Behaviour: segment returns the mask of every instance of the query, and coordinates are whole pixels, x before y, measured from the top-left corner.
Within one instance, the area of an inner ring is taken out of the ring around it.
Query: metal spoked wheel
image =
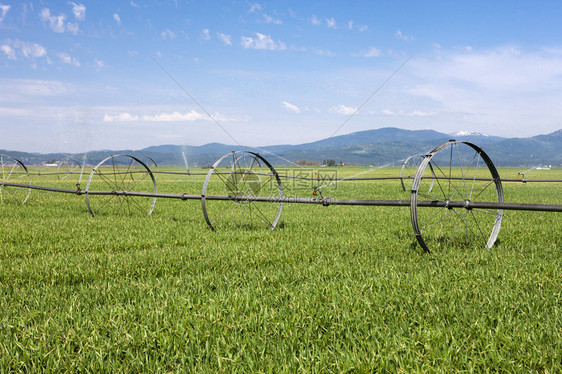
[[[425,156],[419,155],[412,155],[407,158],[404,162],[401,168],[400,178],[401,184],[403,191],[410,191],[413,181],[415,175],[424,157]],[[430,192],[433,185],[433,179],[431,179],[431,182],[428,187]]]
[[[493,247],[499,232],[504,211],[500,209],[485,209],[470,207],[471,202],[503,202],[503,191],[499,174],[487,154],[480,148],[468,142],[459,142],[452,140],[436,148],[425,156],[414,178],[411,196],[411,219],[415,235],[419,244],[426,252],[443,250],[449,247],[470,248]]]
[[[272,197],[283,197],[283,188],[279,176],[273,167],[262,157],[256,153],[245,151],[241,152],[233,152],[222,157],[214,164],[207,174],[203,187],[201,199],[204,217],[211,229],[244,227],[249,228],[266,228],[272,230],[277,226],[282,210],[282,203],[266,201]]]
[[[68,179],[72,178],[72,175],[76,174],[80,174],[82,169],[82,165],[78,161],[71,159],[72,160],[63,161],[59,163],[57,170],[57,177],[61,180]]]
[[[85,194],[87,207],[92,216],[107,213],[119,215],[146,214],[151,215],[156,202],[156,196],[149,196],[157,192],[155,179],[150,169],[141,161],[135,157],[127,155],[114,155],[106,158],[97,165],[91,172],[86,187]]]
[[[146,156],[143,158],[145,163],[150,169],[155,179],[157,179],[158,175],[158,165],[155,160],[150,157]]]
[[[23,205],[27,200],[31,192],[31,189],[24,187],[8,186],[3,183],[8,183],[30,185],[31,183],[29,174],[26,166],[20,161],[12,157],[0,154],[0,203],[10,203],[19,205]]]

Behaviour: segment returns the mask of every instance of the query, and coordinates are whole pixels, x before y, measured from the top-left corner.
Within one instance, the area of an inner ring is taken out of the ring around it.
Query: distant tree
[[[336,166],[336,161],[333,159],[330,159],[326,160],[326,166],[333,167],[331,166]]]
[[[307,166],[317,166],[321,164],[317,161],[307,160],[299,160],[295,162],[296,165]]]

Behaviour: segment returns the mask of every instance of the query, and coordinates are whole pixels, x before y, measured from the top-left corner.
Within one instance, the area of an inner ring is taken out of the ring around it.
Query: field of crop
[[[424,255],[414,239],[408,207],[359,207],[286,204],[276,230],[245,228],[211,231],[203,218],[199,200],[158,199],[152,216],[103,213],[91,218],[82,196],[33,190],[25,206],[0,203],[0,372],[36,371],[175,372],[470,372],[475,371],[562,372],[562,217],[559,213],[506,211],[498,240],[492,250],[455,248]],[[341,182],[323,189],[326,196],[340,198],[409,200],[410,192],[403,192],[399,180]],[[561,183],[504,183],[505,201],[562,204]],[[158,174],[158,192],[200,194],[204,176]],[[75,175],[59,180],[56,175],[33,176],[32,184],[75,189]],[[311,197],[312,182],[304,180],[286,181],[285,192],[290,196]],[[528,172],[527,178],[562,178],[562,169]],[[340,178],[363,171],[352,167],[318,170]],[[399,168],[377,169],[361,176],[399,176]],[[503,178],[517,178],[517,168],[503,168],[498,171]],[[316,171],[285,169],[286,174]]]

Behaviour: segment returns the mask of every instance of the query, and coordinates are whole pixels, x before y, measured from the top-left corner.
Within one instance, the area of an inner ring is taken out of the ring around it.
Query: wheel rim
[[[158,165],[155,160],[150,157],[146,156],[143,158],[146,159],[145,163],[150,169],[153,175],[155,180],[157,179],[158,175]]]
[[[450,247],[471,248],[491,248],[495,242],[500,229],[504,211],[500,209],[479,209],[470,207],[470,202],[503,202],[503,191],[499,175],[491,160],[482,149],[468,142],[449,141],[433,150],[423,159],[413,181],[411,196],[411,219],[416,238],[423,250],[427,252],[443,250]],[[465,202],[463,207],[452,207],[450,202]]]
[[[413,182],[413,180],[424,156],[420,155],[414,155],[408,157],[404,162],[401,168],[400,178],[401,184],[403,191],[411,191],[411,187]],[[433,186],[433,178],[429,186],[429,192]]]
[[[0,155],[0,183],[0,203],[23,205],[28,199],[31,192],[31,188],[22,187],[6,186],[2,183],[31,184],[30,177],[26,166],[20,161],[7,155]]]
[[[204,217],[210,228],[214,230],[221,228],[266,228],[272,230],[277,226],[282,210],[282,202],[252,201],[253,197],[283,197],[282,183],[275,169],[262,157],[256,153],[243,151],[245,152],[233,152],[222,157],[216,161],[207,174],[203,187],[201,200]],[[225,196],[230,197],[220,200],[214,199],[210,196]]]
[[[91,172],[86,186],[85,195],[87,207],[91,215],[108,214],[125,215],[142,214],[151,215],[156,202],[156,196],[133,196],[122,192],[147,193],[157,193],[155,178],[147,165],[135,157],[127,155],[115,155],[108,157],[99,163]]]
[[[80,174],[80,172],[82,168],[82,166],[78,161],[74,160],[67,160],[69,161],[64,161],[60,162],[58,167],[57,170],[57,175],[58,179],[63,180],[68,178],[72,178],[72,175],[76,174]]]

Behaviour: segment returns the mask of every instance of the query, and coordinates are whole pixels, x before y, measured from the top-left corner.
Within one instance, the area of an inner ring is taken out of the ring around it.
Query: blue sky
[[[30,1],[0,0],[0,149],[40,152],[80,152],[98,149],[139,149],[150,145],[169,144],[198,145],[213,142],[250,145],[296,144],[363,130],[392,126],[408,129],[433,129],[449,133],[467,130],[502,136],[525,137],[557,131],[562,125],[562,1],[181,1]]]

